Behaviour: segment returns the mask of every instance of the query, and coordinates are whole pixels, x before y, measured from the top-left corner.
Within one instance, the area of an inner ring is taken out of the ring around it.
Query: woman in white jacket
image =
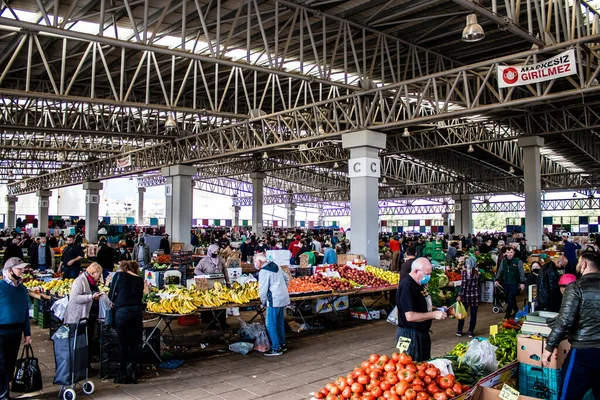
[[[89,318],[91,308],[94,301],[100,298],[104,294],[98,290],[97,284],[102,276],[102,267],[97,263],[92,263],[83,274],[74,280],[69,297],[69,301],[65,311],[64,322],[68,324],[77,324],[81,318]]]

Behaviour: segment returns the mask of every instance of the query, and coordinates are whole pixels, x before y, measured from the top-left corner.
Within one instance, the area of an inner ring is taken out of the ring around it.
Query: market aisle
[[[100,380],[96,377],[92,378],[97,390],[92,396],[78,395],[76,399],[146,399],[155,398],[179,400],[209,399],[243,400],[260,398],[281,400],[292,399],[308,399],[310,393],[341,374],[345,375],[372,353],[391,354],[394,350],[395,327],[384,321],[378,321],[373,323],[365,323],[353,328],[327,331],[323,333],[292,337],[289,341],[289,352],[282,356],[268,358],[257,352],[252,352],[246,356],[230,353],[208,357],[199,357],[195,360],[186,361],[183,366],[175,370],[158,370],[155,377],[146,375],[138,385],[114,385],[111,380]],[[58,386],[53,386],[54,366],[52,343],[48,338],[48,332],[32,325],[35,355],[39,358],[43,374],[45,389],[42,393],[26,396],[32,399],[57,399]],[[455,337],[456,320],[434,321],[432,340],[432,354],[436,356],[443,355],[461,341],[469,341],[468,337]],[[491,313],[491,304],[485,304],[480,307],[477,333],[487,337],[489,326],[497,323],[504,315]]]

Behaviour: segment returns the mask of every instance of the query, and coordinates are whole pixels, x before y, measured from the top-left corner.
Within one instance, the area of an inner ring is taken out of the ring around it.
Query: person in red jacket
[[[291,253],[291,256],[290,265],[295,265],[295,260],[296,256],[301,249],[302,248],[302,244],[299,239],[301,238],[298,236],[296,236],[294,241],[291,242],[288,249]]]

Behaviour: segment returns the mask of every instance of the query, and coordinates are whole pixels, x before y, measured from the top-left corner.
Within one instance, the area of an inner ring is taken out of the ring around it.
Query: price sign
[[[405,354],[408,350],[410,346],[412,340],[409,338],[403,337],[399,337],[399,339],[396,347],[397,347],[400,353],[404,352]]]
[[[497,334],[498,332],[498,325],[493,325],[491,326],[490,327],[490,335],[492,336]]]
[[[499,396],[501,400],[518,400],[520,393],[515,389],[505,384],[504,385]]]

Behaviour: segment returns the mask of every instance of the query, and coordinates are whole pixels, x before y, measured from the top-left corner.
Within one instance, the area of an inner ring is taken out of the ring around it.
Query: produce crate
[[[34,299],[33,306],[33,319],[37,321],[39,313],[39,299]]]
[[[519,390],[521,394],[541,399],[550,400],[558,400],[560,396],[560,392],[562,388],[560,369],[545,368],[524,364],[520,364],[519,369]]]

